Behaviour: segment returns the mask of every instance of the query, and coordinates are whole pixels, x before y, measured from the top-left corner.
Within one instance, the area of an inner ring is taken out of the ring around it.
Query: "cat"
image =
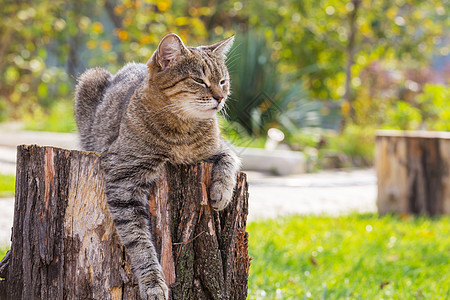
[[[234,36],[209,46],[187,47],[177,34],[171,33],[162,38],[158,47],[146,64],[130,63],[113,75],[103,68],[88,69],[79,77],[75,92],[75,115],[83,150],[99,152],[101,166],[105,174],[106,195],[109,209],[121,241],[129,255],[131,268],[137,279],[142,299],[168,299],[168,289],[161,266],[158,260],[149,227],[149,211],[147,202],[150,185],[157,177],[164,164],[194,164],[204,160],[214,161],[210,194],[210,204],[216,210],[223,210],[231,201],[240,161],[229,145],[221,138],[216,115],[224,106],[230,92],[230,77],[225,63],[226,55],[233,43]]]

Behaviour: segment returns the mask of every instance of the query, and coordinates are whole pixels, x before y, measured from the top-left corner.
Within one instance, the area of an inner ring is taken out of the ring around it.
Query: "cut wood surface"
[[[138,287],[127,261],[126,253],[120,243],[107,208],[103,176],[99,163],[99,154],[48,147],[30,146],[19,146],[17,155],[16,198],[11,251],[0,264],[0,295],[1,299],[139,299]],[[208,162],[190,166],[179,166],[167,165],[152,188],[149,206],[151,216],[151,228],[170,292],[171,299],[246,299],[248,273],[250,261],[247,250],[246,218],[248,211],[248,197],[246,175],[239,172],[233,200],[229,207],[220,213],[213,211],[208,203],[208,193],[212,165]]]
[[[429,215],[450,214],[450,132],[409,131],[378,131],[376,139],[376,147],[375,156],[378,185],[378,211],[383,214],[388,213],[425,214]]]

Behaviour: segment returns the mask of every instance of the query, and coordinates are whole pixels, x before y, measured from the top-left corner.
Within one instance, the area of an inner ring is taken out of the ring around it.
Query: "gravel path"
[[[337,171],[328,171],[311,174],[306,174],[284,177],[273,177],[248,171],[249,183],[249,221],[265,218],[273,218],[281,215],[306,214],[315,214],[334,215],[347,214],[353,212],[375,212],[377,191],[375,173],[373,169],[365,170]]]

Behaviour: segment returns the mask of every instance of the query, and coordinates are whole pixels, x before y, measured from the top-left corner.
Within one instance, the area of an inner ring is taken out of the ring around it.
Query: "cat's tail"
[[[109,85],[112,74],[105,69],[97,67],[89,69],[86,71],[78,78],[75,93],[75,116],[80,135],[83,148],[85,148],[83,141],[85,136],[89,135],[92,123],[94,113],[98,105],[102,100],[104,91]]]

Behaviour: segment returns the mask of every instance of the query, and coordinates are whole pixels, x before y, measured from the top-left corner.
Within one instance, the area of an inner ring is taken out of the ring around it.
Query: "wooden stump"
[[[108,212],[104,189],[104,182],[98,154],[47,147],[29,146],[19,146],[17,158],[16,199],[11,251],[0,264],[0,274],[5,280],[0,281],[0,296],[5,299],[139,299],[137,284],[127,262],[126,254],[118,239],[113,222]],[[202,163],[194,166],[167,166],[152,189],[152,195],[149,200],[149,207],[152,218],[151,228],[170,291],[171,299],[246,299],[248,272],[250,261],[247,251],[246,219],[248,210],[248,187],[245,174],[240,172],[232,204],[220,213],[213,211],[208,203],[208,190],[210,183],[211,163]]]
[[[378,182],[378,209],[380,213],[406,213],[434,215],[445,214],[450,214],[450,132],[404,131],[378,131],[376,139],[376,146],[375,157]]]

